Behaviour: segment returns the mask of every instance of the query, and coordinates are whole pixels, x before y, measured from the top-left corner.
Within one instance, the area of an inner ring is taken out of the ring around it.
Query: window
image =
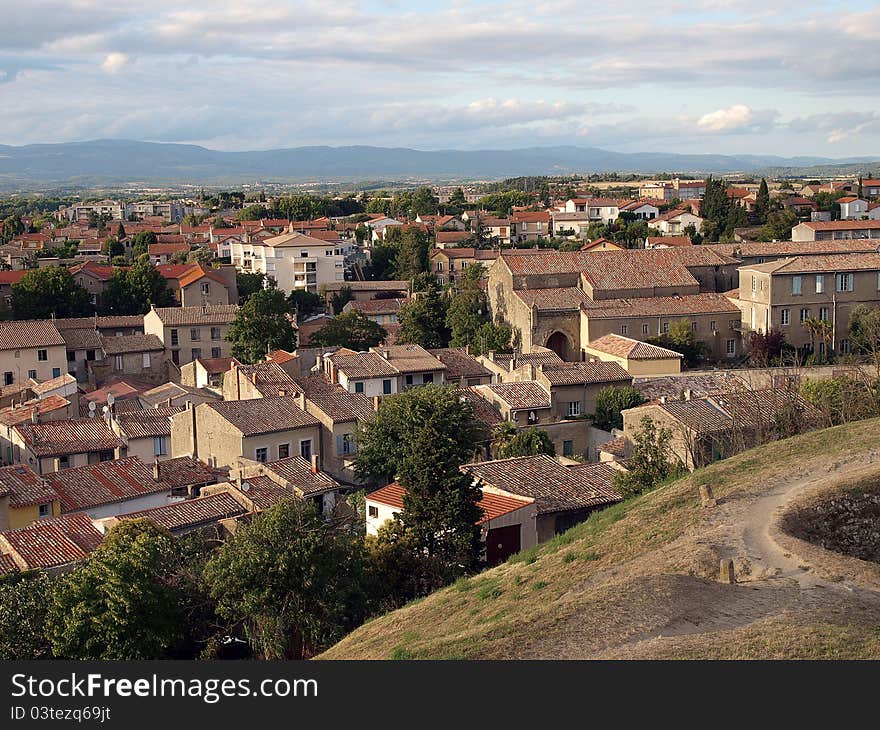
[[[841,339],[839,343],[839,351],[843,354],[848,354],[850,351],[850,341],[847,339]]]
[[[259,447],[255,449],[255,461],[266,463],[268,459],[268,447]]]
[[[853,291],[853,273],[840,273],[836,275],[836,288],[838,292],[844,292]]]
[[[67,361],[70,362],[75,362],[76,360],[76,354],[74,350],[71,350],[67,352]]]
[[[146,369],[150,368],[151,364],[150,353],[142,353],[142,369]]]
[[[751,290],[753,293],[757,291],[757,278],[754,274],[751,277]]]
[[[729,320],[729,329],[733,330],[734,329],[736,328],[738,320]]]
[[[800,322],[803,323],[810,318],[810,310],[807,308],[800,308]]]
[[[782,309],[780,313],[780,321],[781,325],[790,325],[790,309]]]
[[[5,372],[4,375],[4,385],[11,385],[13,382],[13,373],[11,372]]]
[[[829,315],[829,309],[826,307],[820,307],[818,316],[820,320],[822,320],[826,322],[830,322]]]
[[[392,383],[390,379],[385,379],[382,384],[383,394],[390,394],[392,391]]]
[[[51,504],[39,504],[39,517],[41,518],[51,516]]]
[[[642,334],[646,336],[649,332],[649,325],[647,324],[642,324]]]
[[[663,334],[667,334],[669,330],[669,323],[665,321],[662,325],[661,329]]]
[[[628,331],[628,327],[625,323],[620,326],[620,334],[623,335],[627,335]]]
[[[574,452],[573,451],[573,440],[563,440],[563,456],[568,457],[572,457]]]
[[[30,369],[32,370],[28,370],[28,378],[33,379],[35,380],[37,376],[37,371],[34,369]]]
[[[115,461],[115,455],[113,450],[105,450],[99,452],[99,461],[102,462]]]
[[[726,355],[735,355],[735,339],[728,339],[726,342]]]
[[[364,393],[364,382],[362,381],[358,381],[354,383],[355,387],[355,393]]]
[[[193,341],[199,341],[200,339],[200,328],[191,328],[191,334],[190,339]]]
[[[52,377],[55,378],[60,377],[61,373],[61,372],[60,368],[56,367],[52,369]]]
[[[800,275],[792,276],[792,295],[800,295],[802,288],[802,278]]]
[[[312,443],[311,438],[307,440],[302,440],[300,443],[300,453],[303,458],[310,461],[312,454]]]
[[[437,271],[443,271],[443,263],[442,261],[438,261],[437,264]]]
[[[692,321],[691,325],[692,327],[692,331],[696,332],[698,324],[697,321]]]
[[[207,295],[210,293],[210,289],[209,284],[208,282],[203,282],[201,285],[201,292],[203,295]]]
[[[201,358],[202,353],[200,348],[193,348],[191,351],[191,360],[193,361],[197,359]]]
[[[114,360],[114,366],[116,370],[123,370],[123,356],[120,354],[116,354]]]
[[[434,380],[434,373],[425,373],[422,377],[422,384],[433,384]]]
[[[825,276],[820,274],[815,276],[815,293],[824,293],[825,289]],[[880,289],[880,286],[877,287]]]
[[[218,340],[222,339],[221,332],[221,327],[211,327],[211,340]]]
[[[880,291],[880,271],[878,271],[877,278],[877,290]]]
[[[172,350],[171,357],[172,361],[174,364],[179,366],[180,363],[179,350]]]
[[[171,346],[175,346],[179,344],[179,337],[178,330],[172,329],[170,333],[171,335]]]
[[[580,415],[581,411],[581,405],[580,401],[575,401],[571,402],[568,402],[568,407],[567,409],[568,417],[572,418]]]
[[[287,459],[290,455],[290,444],[280,444],[278,447],[278,459]]]
[[[211,354],[212,358],[220,358],[221,356],[221,348],[219,347],[213,347],[211,350]]]
[[[412,385],[413,383],[413,376],[411,375],[406,375],[405,380],[406,385]]]
[[[167,445],[168,437],[163,435],[153,437],[153,446],[154,456],[168,455]]]
[[[368,507],[368,516],[371,518],[378,518],[378,508],[375,506],[371,505],[369,506]]]
[[[48,360],[48,354],[46,349],[38,349],[38,361],[43,361],[43,362]]]
[[[87,350],[86,353],[86,360],[89,361],[94,361],[96,357],[96,353],[95,350]]]
[[[69,455],[64,455],[59,457],[58,461],[59,469],[68,468],[69,466]]]

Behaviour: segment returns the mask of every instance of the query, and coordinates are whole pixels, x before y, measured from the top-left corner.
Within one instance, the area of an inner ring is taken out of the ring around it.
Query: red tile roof
[[[476,386],[480,389],[486,388],[493,393],[513,410],[525,410],[550,408],[550,393],[535,381],[521,381],[517,382],[502,383]]]
[[[103,536],[94,526],[88,515],[82,513],[71,515],[65,515],[52,519],[38,521],[25,527],[0,533],[3,551],[18,557],[25,565],[16,564],[25,569],[50,568],[70,564],[85,557],[100,545]]]
[[[194,457],[188,456],[182,456],[158,462],[159,480],[173,488],[213,483],[217,481],[217,474],[208,466]]]
[[[528,506],[536,500],[529,498],[515,497],[487,492],[483,492],[478,504],[483,513],[483,517],[475,523],[479,525]],[[368,494],[366,499],[403,510],[403,499],[406,491],[403,486],[395,482]]]
[[[608,334],[590,342],[586,347],[618,357],[635,360],[680,359],[683,355],[668,349],[615,334]]]
[[[169,490],[169,485],[155,481],[151,471],[138,457],[131,456],[124,459],[96,463],[80,467],[65,469],[45,475],[46,481],[60,497],[63,512],[82,511],[102,505],[125,501],[147,495]]]
[[[0,493],[5,490],[9,496],[9,507],[16,508],[47,503],[58,500],[59,496],[43,478],[24,465],[15,465],[11,466],[0,467]]]
[[[13,427],[18,432],[28,449],[38,457],[59,456],[98,451],[110,451],[122,445],[121,439],[112,432],[101,417],[74,420],[60,420],[37,424],[30,423],[18,424]]]
[[[145,519],[171,531],[189,530],[216,522],[220,520],[244,514],[248,511],[227,492],[218,493],[190,500],[183,500],[172,504],[125,514],[119,516],[119,520]]]
[[[15,350],[24,349],[41,348],[53,346],[64,346],[65,342],[52,320],[13,320],[11,321],[0,321],[0,350],[14,349]]]

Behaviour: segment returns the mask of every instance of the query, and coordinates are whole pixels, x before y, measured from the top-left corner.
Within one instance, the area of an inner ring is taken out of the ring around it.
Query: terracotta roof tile
[[[586,346],[592,349],[615,356],[633,360],[681,359],[682,355],[669,349],[650,344],[612,333],[592,341]]]
[[[64,346],[65,342],[52,320],[15,320],[11,321],[0,321],[0,350],[38,348],[54,346]]]
[[[243,515],[248,511],[226,491],[190,500],[184,500],[160,507],[134,512],[119,516],[119,520],[146,519],[171,531],[189,530],[229,518]]]
[[[211,408],[245,436],[277,432],[319,425],[319,421],[299,407],[294,397],[264,397],[258,399],[239,401],[223,401],[201,404],[198,408]]]
[[[117,435],[115,435],[101,418],[87,418],[88,419],[50,421],[38,424],[29,423],[19,424],[14,427],[30,450],[38,457],[70,455],[80,453],[114,450],[123,444]]]
[[[45,475],[46,481],[60,497],[62,508],[66,513],[85,510],[105,504],[110,504],[169,490],[168,485],[154,480],[151,470],[137,457],[132,456],[124,459],[96,463],[80,467],[64,469]]]
[[[632,378],[628,372],[616,362],[595,361],[566,363],[556,366],[541,366],[541,374],[547,379],[551,386],[558,386],[588,384],[629,382]]]
[[[11,466],[0,467],[0,492],[5,490],[9,496],[9,507],[16,508],[47,503],[58,500],[59,496],[43,478],[24,465],[15,465]]]
[[[87,514],[79,513],[36,522],[25,527],[0,533],[9,544],[14,552],[24,563],[24,569],[50,568],[70,564],[85,557],[100,545],[103,536],[94,526]]]
[[[169,485],[173,488],[177,488],[187,486],[213,483],[217,481],[217,474],[208,466],[194,457],[188,456],[182,456],[158,462],[159,481]]]
[[[528,506],[536,500],[531,498],[515,497],[487,492],[483,492],[478,504],[483,514],[482,518],[475,523],[479,525]],[[403,501],[406,491],[403,486],[395,482],[368,494],[366,499],[403,510]]]
[[[232,304],[224,305],[210,305],[186,307],[178,307],[158,308],[154,310],[162,322],[166,326],[207,325],[213,324],[217,325],[230,324],[235,317],[239,306]]]
[[[553,458],[544,454],[535,456],[519,457],[463,465],[461,469],[483,484],[514,495],[533,498],[537,504],[538,514],[578,510],[612,504],[622,500],[612,487],[612,481],[616,471],[613,467],[600,463],[579,465],[583,468],[576,469],[564,466]]]
[[[515,382],[503,383],[475,386],[479,389],[487,389],[493,393],[513,410],[520,410],[550,408],[550,394],[535,381]]]

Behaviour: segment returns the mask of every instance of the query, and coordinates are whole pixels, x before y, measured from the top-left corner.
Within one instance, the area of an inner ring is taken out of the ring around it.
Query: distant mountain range
[[[212,184],[253,181],[274,182],[354,180],[437,179],[496,179],[524,175],[549,175],[608,172],[638,173],[753,173],[772,169],[777,174],[819,166],[823,169],[856,168],[880,160],[876,157],[838,159],[804,156],[788,158],[767,155],[678,154],[674,153],[621,153],[593,147],[560,146],[502,150],[422,150],[360,146],[335,147],[315,146],[260,151],[230,152],[211,150],[197,145],[116,140],[100,140],[75,143],[39,144],[16,147],[0,145],[0,184],[4,187],[38,187],[50,185],[109,185],[179,183]]]

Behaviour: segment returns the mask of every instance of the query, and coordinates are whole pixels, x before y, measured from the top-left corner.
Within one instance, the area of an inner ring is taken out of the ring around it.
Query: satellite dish
[[[528,416],[528,421],[533,423],[536,419],[536,415],[534,411],[529,411]]]
[[[105,414],[106,414],[110,411],[109,406],[104,406],[102,409],[102,413]]]
[[[94,401],[90,401],[88,405],[88,410],[93,413],[95,412],[96,408],[96,404]]]
[[[245,493],[249,492],[251,488],[251,486],[248,481],[243,481],[241,485],[241,491]]]
[[[115,400],[115,398],[111,392],[107,397],[107,403],[110,407],[114,404]]]

